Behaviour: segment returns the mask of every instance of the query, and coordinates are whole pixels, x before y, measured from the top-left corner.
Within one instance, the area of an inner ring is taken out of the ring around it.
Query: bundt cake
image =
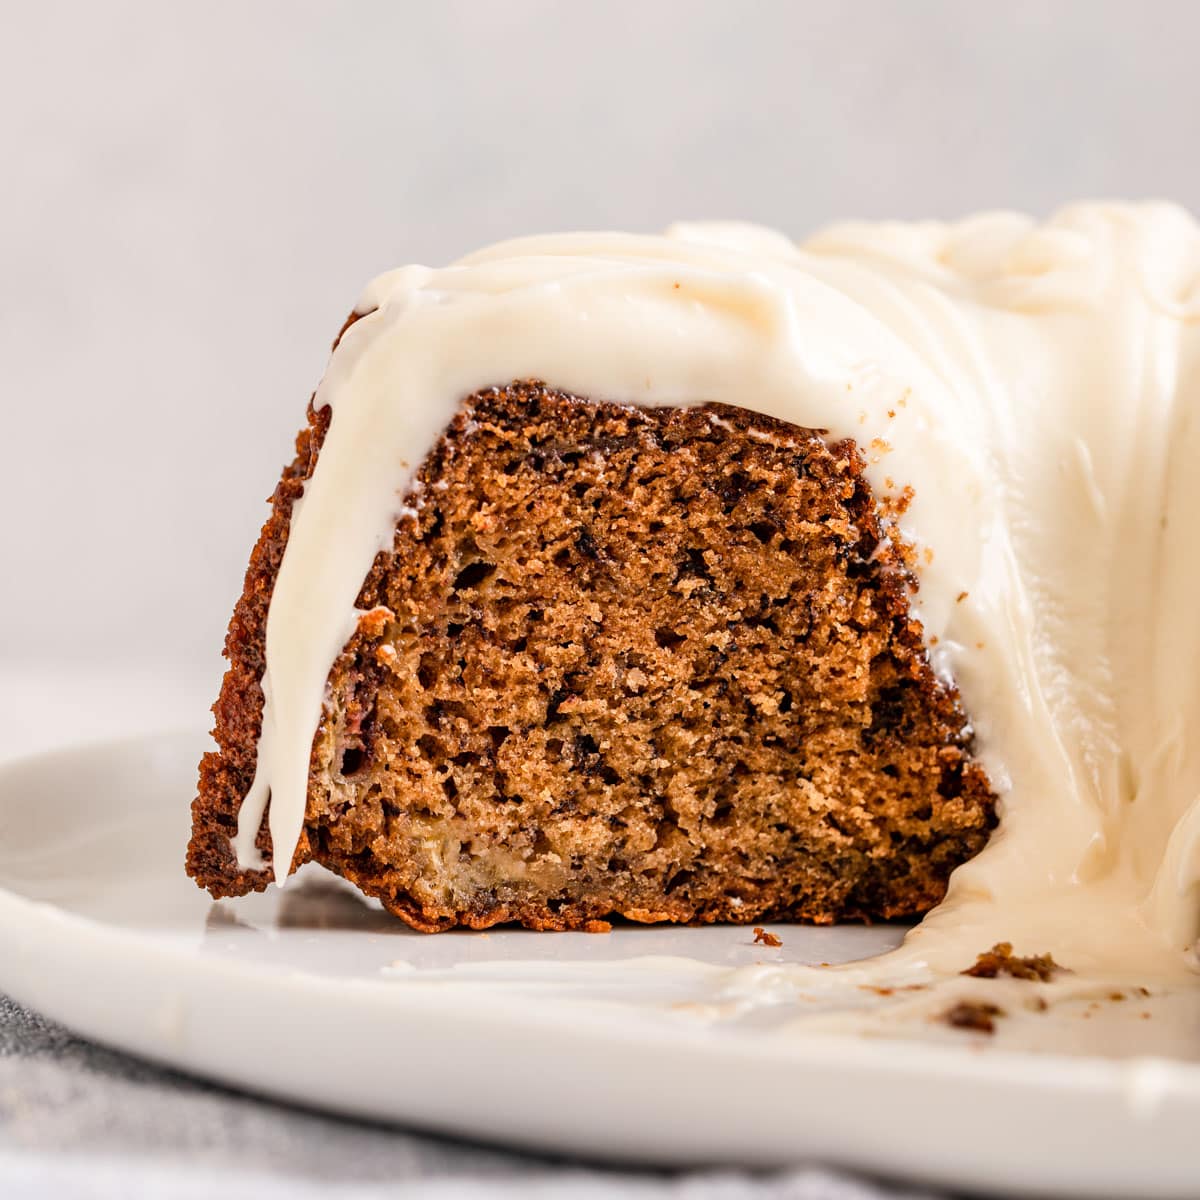
[[[1195,410],[1173,377],[1146,378],[1147,346],[1200,372],[1194,327],[1200,259],[1165,263],[1162,249],[1200,246],[1192,222],[1175,209],[1077,206],[1043,227],[1005,214],[949,225],[838,226],[801,247],[750,225],[679,226],[663,238],[565,234],[504,244],[438,271],[409,267],[376,280],[343,328],[254,552],[225,643],[229,667],[216,706],[215,748],[201,763],[187,871],[217,898],[259,890],[311,860],[339,873],[419,931],[518,922],[533,929],[603,929],[614,916],[639,921],[873,920],[922,915],[944,897],[951,871],[963,896],[995,898],[1122,872],[1123,797],[1161,768],[1160,827],[1137,853],[1161,864],[1185,790],[1200,779],[1194,757],[1168,772],[1149,734],[1157,701],[1141,684],[1138,615],[1194,602],[1194,575],[1174,577],[1157,517],[1184,499],[1162,447]],[[1153,533],[1154,596],[1137,552],[1120,559],[1096,530],[1124,520]],[[1142,436],[1146,458],[1130,458],[1121,439]],[[1142,871],[1138,901],[1153,905],[1154,880]]]

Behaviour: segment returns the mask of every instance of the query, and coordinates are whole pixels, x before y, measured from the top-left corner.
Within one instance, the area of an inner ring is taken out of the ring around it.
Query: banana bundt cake
[[[1125,268],[1143,270],[1164,232],[1194,248],[1196,228],[1177,210],[1078,206],[1043,227],[1005,214],[949,225],[838,226],[801,247],[750,225],[680,226],[663,238],[567,234],[504,244],[438,271],[409,267],[374,282],[341,332],[252,557],[225,643],[229,666],[216,707],[215,749],[202,760],[187,870],[218,898],[264,888],[312,860],[343,876],[419,931],[517,922],[534,929],[604,929],[609,920],[711,922],[874,920],[921,915],[939,902],[961,863],[973,894],[1001,895],[1041,878],[1058,888],[1081,862],[1102,875],[1119,855],[1120,795],[1155,751],[1123,716],[1136,655],[1113,650],[1136,610],[1140,563],[1126,557],[1124,578],[1100,534],[1129,478],[1115,448],[1136,415],[1131,356],[1159,318],[1142,296],[1133,338]],[[1147,283],[1179,293],[1187,282],[1165,272]]]

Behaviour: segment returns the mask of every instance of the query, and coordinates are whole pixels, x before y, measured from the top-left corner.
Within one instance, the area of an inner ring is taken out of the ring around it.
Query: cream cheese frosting
[[[858,441],[876,497],[895,499],[912,488],[899,530],[917,549],[920,583],[915,601],[936,670],[956,681],[975,729],[977,751],[1000,797],[1000,826],[983,852],[955,872],[946,901],[912,932],[900,954],[935,972],[955,970],[991,941],[1012,940],[1020,952],[1049,949],[1080,971],[1187,973],[1200,927],[1200,570],[1193,520],[1200,501],[1200,227],[1171,205],[1079,204],[1040,224],[1011,213],[986,214],[953,224],[838,224],[799,246],[773,231],[734,223],[677,225],[662,237],[603,234],[556,235],[505,242],[439,270],[411,266],[376,278],[362,297],[314,399],[332,418],[315,470],[296,506],[268,617],[258,772],[241,810],[235,848],[243,867],[260,866],[253,842],[267,807],[280,884],[303,828],[310,754],[331,667],[357,625],[356,597],[377,553],[389,547],[419,466],[468,394],[527,377],[593,399],[652,406],[723,402]]]

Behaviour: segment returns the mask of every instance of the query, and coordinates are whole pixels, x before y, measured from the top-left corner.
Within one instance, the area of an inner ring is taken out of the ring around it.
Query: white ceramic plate
[[[900,939],[896,929],[774,927],[783,949],[756,948],[747,929],[618,928],[611,934],[414,934],[322,872],[308,872],[281,892],[214,904],[183,875],[181,866],[201,737],[176,735],[47,754],[0,768],[0,989],[91,1038],[197,1074],[301,1103],[526,1147],[662,1164],[741,1163],[760,1167],[814,1159],[962,1189],[1066,1195],[1196,1196],[1200,1177],[1193,1149],[1200,1119],[1200,1035],[1195,1010],[1174,1022],[1141,1021],[1127,1004],[1101,1022],[1074,1022],[1092,1041],[1056,1034],[1049,1054],[1026,1034],[990,1039],[943,1029],[923,1037],[872,1038],[797,1030],[780,1004],[735,1015],[713,1002],[712,978],[728,968],[772,961],[838,961],[876,953]]]

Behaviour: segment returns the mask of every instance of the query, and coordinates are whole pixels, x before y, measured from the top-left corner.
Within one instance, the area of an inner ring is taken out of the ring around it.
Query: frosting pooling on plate
[[[593,399],[644,405],[731,404],[858,441],[877,497],[913,496],[898,523],[919,561],[917,606],[936,668],[956,681],[975,727],[978,754],[1000,795],[1001,824],[985,851],[955,873],[946,902],[913,933],[904,951],[939,970],[1002,938],[1083,967],[1179,970],[1200,929],[1200,582],[1192,515],[1200,506],[1200,228],[1170,206],[1075,205],[1041,226],[1014,214],[985,215],[954,224],[845,224],[798,246],[772,231],[738,224],[677,225],[664,238],[588,233],[523,239],[484,250],[442,270],[406,267],[370,284],[313,401],[333,414],[316,467],[296,507],[268,618],[263,727],[255,782],[242,807],[236,850],[244,867],[257,864],[253,844],[266,806],[281,879],[303,827],[310,753],[331,666],[356,627],[355,599],[377,552],[388,549],[418,468],[468,394],[527,377]]]

